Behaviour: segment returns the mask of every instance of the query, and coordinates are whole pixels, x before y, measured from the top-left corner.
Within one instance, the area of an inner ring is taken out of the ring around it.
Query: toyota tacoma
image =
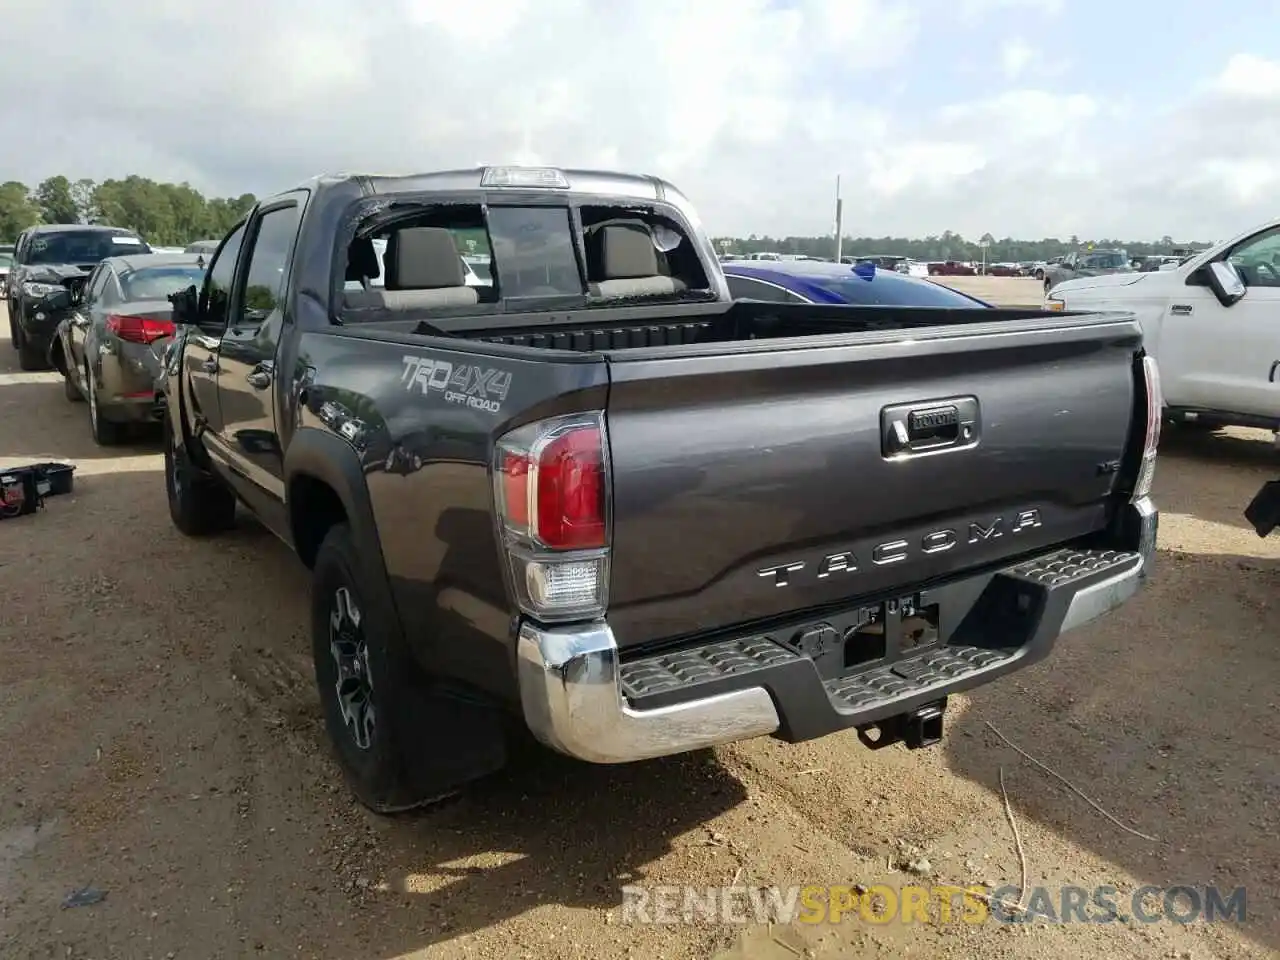
[[[590,763],[630,762],[768,734],[794,742],[852,729],[869,745],[936,743],[949,697],[1045,658],[1058,636],[1123,604],[1150,574],[1158,517],[1150,496],[1161,410],[1157,373],[1131,313],[1073,314],[1019,309],[817,305],[731,299],[713,248],[689,202],[670,184],[652,177],[538,168],[489,168],[401,177],[327,176],[260,202],[218,245],[202,283],[173,296],[177,329],[158,388],[165,416],[165,486],[174,525],[193,537],[229,527],[239,501],[294,550],[312,574],[310,632],[321,707],[340,765],[359,800],[379,812],[414,807],[503,766],[510,736],[528,730],[547,746]],[[459,250],[490,257],[491,284],[468,285]]]

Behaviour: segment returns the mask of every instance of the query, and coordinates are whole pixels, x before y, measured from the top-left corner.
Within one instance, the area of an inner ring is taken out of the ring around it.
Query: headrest
[[[465,286],[466,280],[460,255],[450,231],[442,228],[423,227],[403,229],[391,235],[386,253],[387,289],[428,289]]]
[[[602,280],[626,279],[655,276],[659,274],[657,255],[649,229],[641,224],[609,224],[600,229]]]
[[[376,278],[381,273],[376,250],[372,238],[355,238],[349,246],[345,280],[349,282],[361,282],[366,279]]]

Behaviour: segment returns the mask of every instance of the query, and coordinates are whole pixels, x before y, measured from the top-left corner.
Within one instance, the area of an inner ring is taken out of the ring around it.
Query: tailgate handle
[[[894,405],[883,409],[881,417],[882,451],[886,458],[895,459],[928,453],[967,449],[977,444],[979,432],[978,402],[974,396]]]

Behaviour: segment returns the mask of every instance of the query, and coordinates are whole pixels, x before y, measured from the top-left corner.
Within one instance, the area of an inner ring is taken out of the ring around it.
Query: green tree
[[[25,184],[15,181],[0,183],[0,241],[13,242],[21,231],[34,224],[40,222],[40,210],[33,201]]]
[[[35,192],[35,200],[39,208],[41,217],[45,223],[56,224],[72,224],[81,222],[80,210],[75,197],[72,184],[65,175],[58,175],[47,178],[38,185]]]

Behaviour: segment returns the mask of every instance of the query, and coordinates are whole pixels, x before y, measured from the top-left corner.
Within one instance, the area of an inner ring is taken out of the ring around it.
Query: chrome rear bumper
[[[530,729],[543,743],[566,754],[594,763],[620,763],[673,754],[773,733],[781,723],[772,699],[766,689],[755,687],[650,710],[636,710],[629,706],[622,695],[618,651],[611,629],[604,623],[566,627],[545,627],[526,623],[521,627],[518,644],[519,680],[524,717]]]
[[[673,699],[640,708],[624,694],[624,672],[615,638],[606,621],[554,627],[525,622],[519,630],[517,650],[519,687],[525,723],[538,739],[555,750],[592,763],[620,763],[674,754],[771,734],[791,740],[807,739],[910,711],[954,692],[980,685],[1046,656],[1059,635],[1098,618],[1131,599],[1151,573],[1159,513],[1146,498],[1132,509],[1135,549],[1127,552],[1105,551],[1094,574],[1070,560],[1056,560],[1050,568],[1027,573],[1038,561],[1023,562],[993,577],[1013,577],[1025,587],[1032,584],[1053,594],[1025,637],[1009,649],[949,646],[918,656],[926,670],[906,676],[885,676],[855,689],[856,679],[822,682],[811,661],[762,637],[728,642],[734,650],[706,648],[703,664],[735,664],[723,674],[732,690],[721,684],[716,693],[691,683]],[[758,665],[744,664],[742,657],[762,655]]]

